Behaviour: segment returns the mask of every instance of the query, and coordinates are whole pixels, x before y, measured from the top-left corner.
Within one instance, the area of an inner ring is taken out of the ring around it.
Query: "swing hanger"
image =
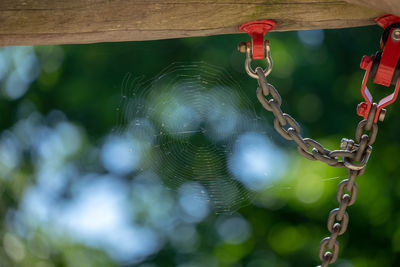
[[[251,61],[258,59],[265,59],[267,63],[267,67],[263,70],[265,77],[269,75],[272,70],[273,63],[271,57],[269,41],[268,40],[264,41],[264,37],[269,31],[273,30],[276,26],[276,22],[273,20],[257,20],[247,22],[239,26],[239,31],[247,32],[250,36],[253,42],[241,42],[238,46],[238,50],[241,52],[246,53],[246,57],[245,66],[246,71],[250,77],[257,78],[258,76],[255,70],[251,66]]]
[[[357,108],[357,114],[367,119],[371,111],[373,103],[373,97],[367,87],[368,78],[372,78],[374,83],[388,87],[395,84],[394,92],[379,101],[375,115],[374,122],[376,124],[378,120],[383,121],[386,113],[385,107],[393,103],[397,98],[400,86],[400,17],[389,14],[386,14],[374,20],[379,25],[385,29],[381,38],[380,44],[382,51],[378,51],[374,56],[363,56],[360,66],[365,72],[361,88],[361,93],[365,100],[365,102],[360,103]]]
[[[343,137],[340,143],[341,149],[331,151],[318,142],[310,138],[304,138],[301,134],[300,124],[291,116],[281,110],[282,98],[277,89],[267,81],[266,76],[272,71],[272,63],[268,41],[264,42],[264,35],[275,27],[275,22],[268,20],[247,22],[239,27],[240,31],[248,32],[252,39],[252,43],[248,42],[241,42],[238,47],[239,51],[246,52],[245,70],[250,77],[257,79],[258,85],[256,93],[259,101],[266,111],[270,111],[274,116],[274,128],[285,139],[294,141],[297,145],[298,152],[307,159],[321,161],[333,167],[344,167],[349,171],[349,176],[339,184],[337,194],[339,207],[329,212],[328,229],[331,234],[320,242],[319,256],[321,263],[320,267],[326,267],[337,260],[339,251],[339,244],[337,238],[346,231],[349,220],[347,208],[355,203],[357,192],[356,178],[364,173],[372,148],[377,136],[378,129],[377,120],[383,120],[385,113],[384,107],[392,103],[396,100],[400,86],[400,17],[387,14],[376,19],[377,24],[385,29],[381,39],[381,45],[382,51],[378,52],[375,56],[363,57],[360,67],[366,71],[362,83],[361,92],[366,102],[361,103],[358,107],[358,114],[363,117],[356,128],[355,141]],[[394,84],[395,88],[393,93],[380,100],[378,104],[374,103],[372,96],[366,85],[369,78],[373,79],[374,83],[388,87]],[[250,63],[254,59],[265,59],[268,66],[263,70],[260,66],[253,70]]]

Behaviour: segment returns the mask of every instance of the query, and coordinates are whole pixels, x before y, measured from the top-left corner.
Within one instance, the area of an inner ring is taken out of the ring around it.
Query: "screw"
[[[359,116],[364,117],[366,113],[367,109],[368,108],[367,103],[363,102],[361,103],[357,106],[357,113]]]
[[[393,29],[391,36],[392,40],[398,42],[396,41],[400,41],[400,29],[395,29],[394,31]]]
[[[347,139],[342,139],[341,142],[340,147],[342,147],[340,148],[344,150],[345,148],[346,150],[347,144],[348,144]]]
[[[354,146],[354,141],[346,138],[342,138],[340,145],[341,149],[346,150],[352,150]]]
[[[379,121],[382,121],[380,122],[384,121],[386,113],[386,109],[382,109],[380,112],[379,117]]]
[[[346,149],[348,146],[350,142],[350,140],[345,138],[344,137],[341,141],[340,146],[342,149]]]
[[[240,43],[239,43],[238,47],[238,51],[240,51],[242,53],[246,53],[247,49],[247,47],[251,44],[248,42],[242,42]]]

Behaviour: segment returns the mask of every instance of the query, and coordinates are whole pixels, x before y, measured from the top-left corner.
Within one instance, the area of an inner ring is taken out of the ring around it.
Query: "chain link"
[[[346,231],[349,220],[349,216],[346,210],[349,206],[353,205],[356,199],[357,193],[357,186],[355,182],[355,178],[363,174],[370,155],[372,150],[371,145],[375,142],[378,130],[378,126],[374,121],[377,105],[373,104],[368,118],[360,122],[357,127],[355,136],[356,144],[353,140],[342,138],[340,146],[342,150],[336,150],[330,151],[316,141],[310,138],[303,138],[301,134],[301,128],[298,122],[288,114],[281,111],[282,98],[273,85],[269,84],[266,79],[265,71],[258,66],[255,71],[258,82],[257,97],[262,106],[267,110],[273,113],[274,117],[274,127],[279,134],[285,139],[294,141],[297,145],[297,149],[300,154],[310,160],[317,160],[334,167],[346,167],[349,173],[348,178],[344,180],[339,184],[337,192],[337,200],[339,204],[339,208],[333,209],[329,214],[327,226],[331,235],[323,239],[320,244],[319,257],[322,263],[319,267],[325,267],[335,262],[337,259],[339,251],[339,244],[336,238],[341,235]]]

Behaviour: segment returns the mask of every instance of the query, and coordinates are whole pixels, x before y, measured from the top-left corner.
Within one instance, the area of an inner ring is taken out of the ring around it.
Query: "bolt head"
[[[341,140],[341,144],[340,145],[341,149],[345,150],[347,147],[348,143],[347,138],[346,140],[345,138]]]
[[[367,109],[368,109],[368,107],[367,103],[363,102],[361,103],[357,106],[357,114],[362,117],[365,117]]]
[[[364,56],[362,59],[361,63],[360,64],[360,68],[366,70],[368,66],[372,59],[372,57],[368,56]]]
[[[247,46],[250,44],[247,42],[242,42],[238,44],[238,51],[240,51],[242,53],[246,53],[247,50]]]
[[[341,149],[346,150],[352,150],[354,146],[354,141],[350,139],[344,138],[342,138],[340,145]]]
[[[391,36],[392,40],[398,42],[396,41],[400,41],[400,29],[396,28],[398,29],[394,29],[392,32]]]

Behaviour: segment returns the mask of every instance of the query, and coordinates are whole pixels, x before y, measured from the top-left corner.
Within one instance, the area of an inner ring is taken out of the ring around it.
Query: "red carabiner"
[[[361,88],[361,92],[366,102],[361,103],[358,107],[357,111],[359,115],[367,119],[369,115],[373,102],[373,98],[367,87],[367,82],[371,74],[372,68],[376,69],[373,82],[384,86],[389,87],[393,82],[400,55],[400,17],[394,16],[390,14],[386,14],[374,20],[378,23],[377,24],[385,29],[384,35],[382,36],[381,43],[382,53],[379,53],[375,56],[363,56],[360,67],[365,70],[365,74],[363,80]],[[378,104],[374,120],[375,124],[378,120],[381,112],[383,108],[391,104],[396,100],[400,86],[400,78],[397,77],[397,81],[394,81],[395,85],[395,89],[393,93],[380,100]]]
[[[276,27],[276,22],[272,20],[258,20],[254,21],[250,21],[243,24],[239,26],[239,30],[243,31],[248,33],[252,39],[252,58],[255,59],[264,59],[266,55],[265,54],[265,48],[264,37],[266,33],[272,30]]]

